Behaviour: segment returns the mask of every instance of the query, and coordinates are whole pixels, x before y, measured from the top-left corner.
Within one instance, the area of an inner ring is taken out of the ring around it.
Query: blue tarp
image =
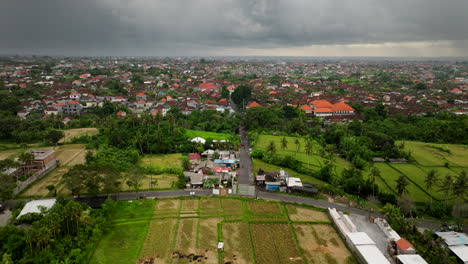
[[[239,161],[237,160],[239,159],[231,159],[221,160],[217,159],[213,161],[218,164],[233,164]]]

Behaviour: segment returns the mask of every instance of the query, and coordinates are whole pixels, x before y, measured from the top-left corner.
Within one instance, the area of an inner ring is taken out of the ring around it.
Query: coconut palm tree
[[[283,137],[281,140],[281,148],[284,150],[286,150],[288,146],[288,142],[286,138],[287,137]]]
[[[408,184],[407,180],[404,175],[400,175],[396,182],[396,188],[397,192],[400,196],[407,191],[406,188]]]
[[[296,154],[295,154],[297,157],[297,152],[299,151],[300,147],[300,142],[298,138],[296,138],[294,142],[296,146]]]
[[[431,193],[430,193],[433,186],[437,184],[438,178],[435,170],[430,170],[427,174],[424,181],[427,190],[428,190],[430,198],[430,202],[432,206],[432,197]]]
[[[453,187],[453,178],[451,174],[447,174],[441,183],[439,191],[442,191],[444,194],[444,200],[445,206],[447,206],[448,198],[451,191]]]
[[[310,157],[313,151],[313,144],[311,140],[309,139],[307,139],[305,143],[304,149],[305,153],[308,157],[308,163],[310,166]]]
[[[268,151],[271,155],[272,154],[276,153],[276,146],[274,142],[275,141],[270,141],[269,145],[267,147],[267,153]]]
[[[376,177],[380,177],[380,172],[378,168],[374,166],[373,166],[370,171],[369,175],[372,182],[372,195],[375,196],[374,190],[375,188],[375,179]]]

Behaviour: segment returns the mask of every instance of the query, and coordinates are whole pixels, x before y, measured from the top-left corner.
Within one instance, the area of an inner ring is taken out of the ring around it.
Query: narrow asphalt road
[[[249,145],[247,132],[245,131],[244,127],[240,127],[239,131],[240,135],[240,140],[241,144],[240,149],[240,169],[238,169],[238,178],[239,184],[250,184],[254,181],[251,179],[252,169],[252,163],[250,157],[250,147]]]

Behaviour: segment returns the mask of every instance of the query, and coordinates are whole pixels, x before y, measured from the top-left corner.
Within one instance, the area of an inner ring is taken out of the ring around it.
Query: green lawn
[[[216,140],[220,140],[225,139],[223,140],[229,139],[230,135],[231,134],[222,133],[210,132],[206,131],[192,130],[188,130],[187,128],[186,133],[186,135],[191,139],[197,137],[203,137],[201,138],[206,139],[210,138]]]

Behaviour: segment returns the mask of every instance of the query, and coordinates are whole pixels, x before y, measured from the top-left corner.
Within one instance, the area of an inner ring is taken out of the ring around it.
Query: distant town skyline
[[[0,11],[0,53],[26,55],[103,56],[316,56],[351,57],[355,56],[374,57],[467,57],[468,50],[468,18],[465,14],[468,9],[468,0],[441,1],[437,0],[388,1],[366,0],[320,0],[316,1],[296,0],[204,0],[198,1],[176,0],[79,0],[3,0]]]

